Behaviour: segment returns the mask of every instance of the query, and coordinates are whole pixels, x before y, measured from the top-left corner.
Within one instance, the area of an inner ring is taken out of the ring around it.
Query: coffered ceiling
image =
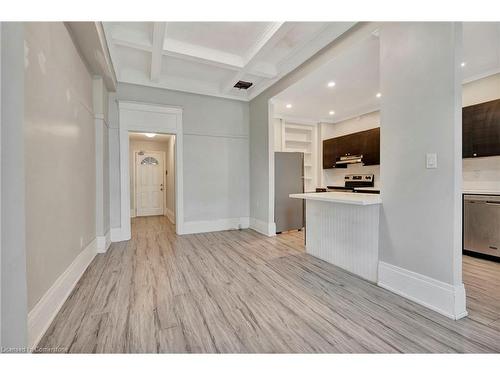
[[[353,26],[354,22],[105,22],[103,24],[108,45],[118,81],[202,94],[246,100],[250,100]],[[241,90],[233,87],[240,80],[253,83],[249,90]]]

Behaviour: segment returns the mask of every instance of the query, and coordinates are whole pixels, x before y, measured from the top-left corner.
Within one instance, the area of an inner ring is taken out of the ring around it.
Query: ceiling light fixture
[[[290,109],[291,107],[292,109],[292,104],[286,104],[286,108]]]
[[[383,95],[381,93],[377,93],[376,96],[378,98],[379,98]]]
[[[465,67],[466,63],[467,62],[462,62],[461,65],[461,67]]]
[[[150,138],[154,138],[156,135],[155,133],[144,133],[146,137]]]
[[[337,84],[333,81],[329,81],[331,82],[328,82],[327,86],[329,87],[333,87]]]
[[[329,111],[329,115],[334,115],[335,113],[335,111],[331,110]]]

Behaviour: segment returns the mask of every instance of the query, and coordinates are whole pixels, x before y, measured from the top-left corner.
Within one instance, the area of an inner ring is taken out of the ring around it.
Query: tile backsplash
[[[500,156],[491,156],[493,157],[471,158],[463,159],[463,190],[485,190],[500,191]]]

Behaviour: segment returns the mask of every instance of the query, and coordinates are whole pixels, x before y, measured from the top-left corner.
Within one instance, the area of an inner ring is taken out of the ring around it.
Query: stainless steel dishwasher
[[[463,241],[464,249],[471,252],[483,254],[500,258],[500,195],[464,195],[464,236]]]

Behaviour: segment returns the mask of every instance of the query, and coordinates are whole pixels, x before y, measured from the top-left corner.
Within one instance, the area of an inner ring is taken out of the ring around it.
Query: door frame
[[[133,168],[133,180],[134,192],[132,200],[134,204],[134,216],[131,212],[131,217],[137,217],[137,169],[137,158],[138,154],[142,151],[146,153],[148,152],[157,153],[161,153],[162,155],[163,164],[164,168],[162,172],[163,186],[163,197],[162,212],[162,216],[166,216],[166,177],[165,173],[166,169],[166,152],[159,150],[149,150],[145,149],[143,150],[133,150],[134,159]]]
[[[121,210],[120,217],[121,224],[120,228],[111,228],[111,238],[113,242],[129,240],[131,236],[130,189],[129,146],[130,148],[129,132],[145,132],[171,134],[175,136],[175,196],[176,234],[184,234],[183,175],[183,130],[182,117],[183,111],[181,107],[131,101],[118,100],[119,116],[119,137],[120,159],[120,206]]]

